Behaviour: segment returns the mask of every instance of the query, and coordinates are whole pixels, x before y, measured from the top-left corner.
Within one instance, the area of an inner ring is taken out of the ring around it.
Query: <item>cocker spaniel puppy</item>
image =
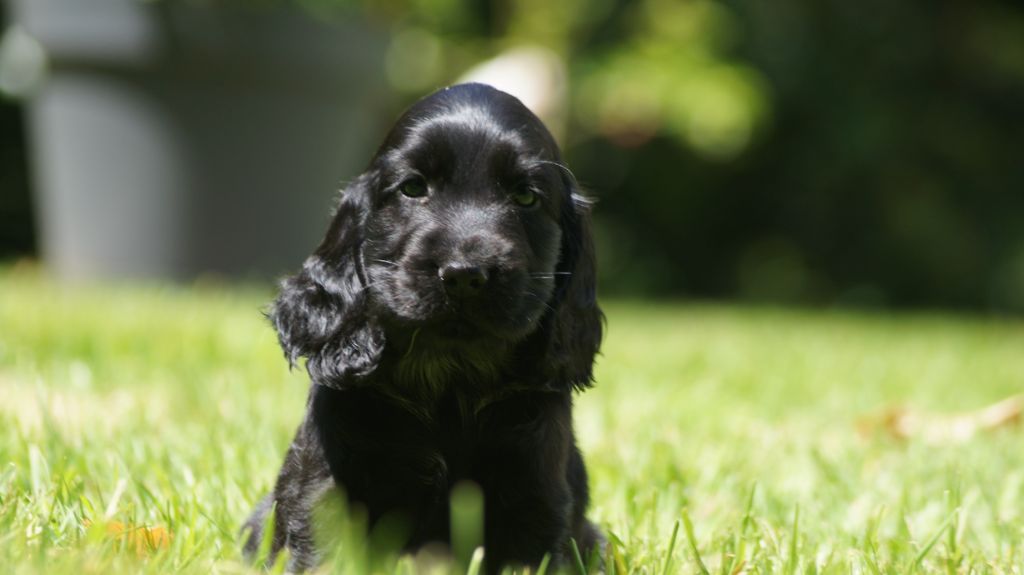
[[[274,489],[258,506],[246,525],[250,532],[245,551],[257,553],[265,518],[275,507],[271,555],[289,549],[291,570],[309,569],[318,562],[311,515],[319,496],[338,486],[352,504],[364,508],[371,525],[386,514],[407,521],[405,549],[449,540],[449,492],[455,483],[466,479],[481,486],[484,502],[485,567],[491,573],[506,565],[537,565],[548,552],[558,561],[573,537],[584,553],[602,540],[598,530],[583,516],[588,503],[587,475],[572,432],[572,393],[591,385],[593,360],[601,342],[603,317],[595,298],[595,265],[586,201],[579,193],[553,139],[539,119],[513,97],[483,84],[466,84],[444,89],[419,101],[397,121],[365,172],[344,190],[325,238],[296,275],[286,279],[270,314],[289,362],[303,359],[312,382],[305,417],[287,454]]]

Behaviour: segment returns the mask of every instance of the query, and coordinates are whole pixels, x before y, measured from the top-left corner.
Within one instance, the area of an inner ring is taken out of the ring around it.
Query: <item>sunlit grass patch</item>
[[[806,573],[1020,573],[1024,566],[1024,434],[1012,421],[955,441],[893,434],[876,421],[894,406],[932,415],[971,412],[1021,392],[1024,379],[1024,323],[903,313],[894,316],[607,301],[609,330],[595,388],[576,399],[576,429],[591,472],[592,514],[610,538],[604,569],[617,573]],[[271,292],[213,287],[59,288],[33,274],[5,272],[0,284],[0,573],[243,572],[237,530],[256,501],[270,486],[303,408],[306,386],[302,372],[289,373],[261,311]],[[427,563],[410,558],[371,560],[354,532],[347,532],[331,563],[342,572],[411,572]],[[470,550],[459,548],[460,572],[474,569]],[[454,570],[455,563],[439,561],[437,569]]]

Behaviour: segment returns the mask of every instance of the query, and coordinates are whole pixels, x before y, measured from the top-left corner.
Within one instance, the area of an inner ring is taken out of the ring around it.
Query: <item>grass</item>
[[[576,429],[591,472],[592,516],[609,535],[608,573],[1021,573],[1024,569],[1024,435],[1014,426],[981,433],[963,441],[935,441],[923,436],[901,440],[864,421],[897,403],[934,413],[971,411],[1021,391],[1024,374],[1024,323],[932,315],[874,315],[606,301],[609,330],[595,388],[577,399]],[[306,384],[302,372],[289,373],[260,310],[270,292],[219,287],[59,288],[30,271],[0,271],[0,573],[248,572],[239,557],[237,529],[255,501],[269,488],[303,408]],[[412,560],[372,556],[358,536],[348,532],[337,562],[341,572],[413,572]],[[478,553],[467,570],[479,569]]]

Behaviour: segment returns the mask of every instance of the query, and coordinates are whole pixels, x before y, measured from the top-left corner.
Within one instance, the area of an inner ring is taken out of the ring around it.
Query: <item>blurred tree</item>
[[[677,131],[660,126],[655,136],[638,148],[612,137],[583,137],[570,151],[576,170],[593,183],[603,200],[598,212],[604,234],[604,286],[611,291],[750,298],[768,301],[968,307],[1024,310],[1024,161],[1024,13],[1019,5],[1001,2],[945,3],[874,1],[870,5],[802,0],[781,5],[741,0],[723,4],[733,11],[736,42],[730,54],[758,70],[771,105],[771,118],[744,149],[723,162]]]

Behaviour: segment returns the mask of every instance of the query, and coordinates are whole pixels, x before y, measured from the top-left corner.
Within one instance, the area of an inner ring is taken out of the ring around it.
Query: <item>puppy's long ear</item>
[[[313,382],[331,387],[341,388],[354,384],[374,370],[380,359],[384,346],[383,332],[367,312],[366,280],[362,267],[361,247],[365,222],[369,211],[372,176],[364,173],[344,191],[328,231],[321,244],[304,263],[301,272],[282,281],[280,294],[273,305],[269,316],[277,331],[280,343],[290,364],[294,365],[300,358],[306,358],[306,368]]]
[[[592,381],[592,366],[601,343],[604,317],[596,301],[596,270],[595,255],[590,225],[590,202],[577,192],[569,177],[564,177],[568,189],[572,191],[562,211],[561,221],[562,235],[561,257],[557,268],[559,280],[553,301],[555,310],[551,320],[547,359],[551,379],[578,389],[589,387]]]

